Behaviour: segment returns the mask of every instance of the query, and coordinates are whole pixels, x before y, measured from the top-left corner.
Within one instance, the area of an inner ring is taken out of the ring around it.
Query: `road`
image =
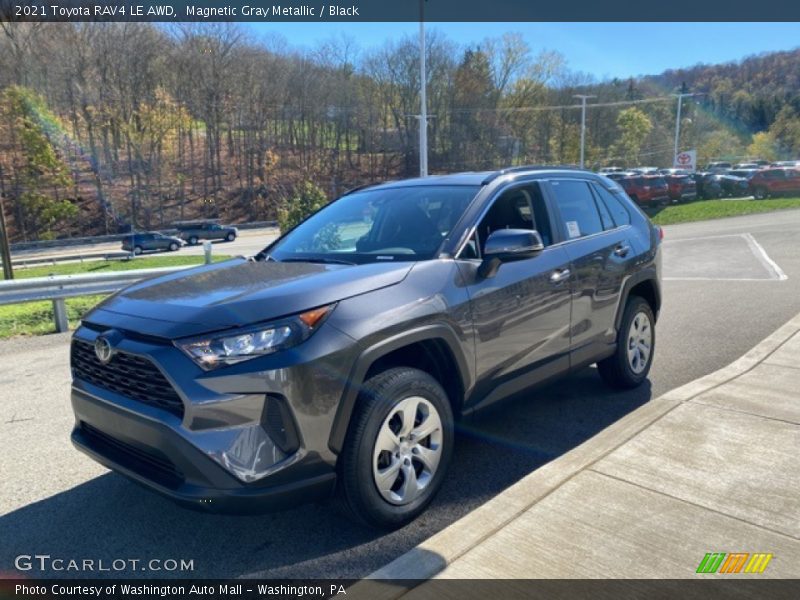
[[[233,242],[217,241],[212,241],[214,253],[233,255],[252,255],[258,252],[277,237],[278,231],[275,227],[254,229],[240,230],[238,237]],[[46,259],[54,257],[77,256],[85,254],[113,253],[122,251],[120,242],[105,242],[102,243],[39,249],[13,253],[13,260],[19,260],[36,258]],[[203,245],[201,243],[195,246],[185,246],[178,251],[178,255],[203,255]],[[171,256],[176,254],[167,252],[159,252],[155,253],[148,253],[147,256]]]
[[[111,560],[117,558],[166,558],[194,560],[195,574],[207,577],[361,577],[386,563],[476,507],[539,466],[564,453],[654,397],[730,363],[800,311],[800,210],[667,227],[664,245],[664,305],[659,323],[656,356],[648,385],[627,393],[610,393],[590,367],[570,379],[523,395],[486,415],[478,422],[461,427],[454,461],[441,494],[423,517],[397,532],[382,534],[356,526],[340,517],[330,505],[306,505],[287,512],[256,517],[212,516],[184,510],[100,467],[70,447],[68,436],[72,423],[68,397],[68,336],[63,334],[1,342],[0,467],[4,487],[0,499],[0,571],[11,571],[17,554],[45,553],[55,557]],[[132,572],[133,576],[159,574]]]

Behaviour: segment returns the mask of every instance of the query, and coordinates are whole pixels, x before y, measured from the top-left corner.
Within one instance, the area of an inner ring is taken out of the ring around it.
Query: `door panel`
[[[569,259],[563,247],[551,247],[534,258],[502,264],[494,278],[484,279],[477,276],[477,260],[459,266],[471,282],[468,287],[475,334],[476,352],[477,396],[482,397],[481,405],[487,404],[567,370],[569,365],[570,281],[569,275],[559,281],[551,280],[554,274],[563,273],[569,269]]]
[[[635,251],[629,236],[631,229],[627,224],[617,225],[611,218],[607,205],[592,190],[592,185],[584,181],[575,179],[568,181],[551,181],[547,190],[560,218],[563,236],[566,241],[564,247],[568,255],[573,273],[572,294],[571,338],[572,366],[580,365],[605,352],[616,339],[615,320],[625,280],[635,256]]]

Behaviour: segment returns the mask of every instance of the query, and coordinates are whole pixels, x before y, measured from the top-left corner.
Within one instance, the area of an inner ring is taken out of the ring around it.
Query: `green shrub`
[[[318,210],[327,204],[328,200],[323,190],[312,181],[306,180],[300,184],[296,190],[294,195],[289,202],[278,210],[278,223],[282,232],[286,232],[295,226],[309,215]]]

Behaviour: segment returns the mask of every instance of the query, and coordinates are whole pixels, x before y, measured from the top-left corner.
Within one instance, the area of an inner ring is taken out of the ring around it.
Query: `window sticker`
[[[577,238],[581,236],[580,229],[579,225],[577,221],[567,221],[566,223],[568,235],[569,235],[570,239]]]

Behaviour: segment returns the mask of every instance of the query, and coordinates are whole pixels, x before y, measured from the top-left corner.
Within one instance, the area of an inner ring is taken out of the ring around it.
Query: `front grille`
[[[182,418],[184,413],[183,403],[175,390],[155,365],[146,358],[124,352],[117,351],[108,364],[102,364],[97,357],[92,344],[76,339],[72,343],[71,364],[74,377],[134,400],[165,410]]]
[[[82,421],[81,430],[93,449],[123,466],[130,468],[139,473],[147,476],[169,487],[175,488],[183,482],[184,478],[182,473],[166,456],[155,450],[142,448],[126,443],[99,430]]]

